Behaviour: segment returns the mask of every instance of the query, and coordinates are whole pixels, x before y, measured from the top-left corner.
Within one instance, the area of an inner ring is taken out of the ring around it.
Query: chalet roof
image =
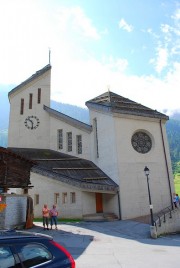
[[[48,112],[51,116],[53,116],[58,119],[62,120],[62,121],[75,127],[81,129],[85,130],[85,131],[90,133],[92,130],[92,126],[89,125],[78,120],[71,117],[60,112],[48,107],[44,105],[44,110]]]
[[[25,157],[26,156],[22,156],[22,155],[17,153],[10,149],[5,148],[0,146],[0,160],[1,160],[3,155],[11,156],[12,157],[16,159],[23,160],[21,161],[27,162],[33,165],[37,163],[36,162]]]
[[[167,120],[170,118],[164,114],[157,111],[149,108],[133,101],[127,98],[121,96],[110,91],[107,92],[101,95],[86,102],[86,104],[88,108],[92,108],[100,110],[104,110],[109,112],[123,114],[127,114],[141,116],[149,117],[154,118],[158,118]]]
[[[33,167],[32,172],[47,176],[51,178],[85,190],[92,191],[108,192],[115,193],[118,189],[118,185],[110,178],[99,168],[91,161],[76,157],[66,154],[51,150],[47,149],[11,148],[12,151],[22,155],[34,161],[36,161],[37,165]]]
[[[8,97],[9,96],[14,93],[18,90],[23,87],[29,83],[33,81],[45,73],[51,69],[51,65],[49,64],[47,65],[41,69],[37,71],[30,77],[14,88],[8,93]]]

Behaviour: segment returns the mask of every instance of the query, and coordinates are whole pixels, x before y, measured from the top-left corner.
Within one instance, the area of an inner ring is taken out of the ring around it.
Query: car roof
[[[34,233],[26,231],[12,230],[0,230],[0,241],[6,239],[15,239],[28,238],[45,239],[49,240],[53,240],[52,236],[47,235],[39,233]]]

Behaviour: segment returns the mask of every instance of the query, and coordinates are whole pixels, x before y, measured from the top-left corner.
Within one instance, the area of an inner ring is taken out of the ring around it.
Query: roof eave
[[[14,88],[8,93],[8,97],[9,97],[14,93],[28,84],[36,79],[41,76],[52,68],[50,64],[47,65],[38,71],[30,77]]]
[[[119,109],[113,107],[109,104],[105,105],[104,104],[94,103],[89,101],[85,103],[88,108],[93,108],[100,111],[106,111],[104,112],[114,113],[123,114],[139,116],[143,117],[154,118],[163,119],[167,121],[168,119],[169,121],[169,117],[166,115],[156,111],[157,110],[150,110],[155,113],[153,113],[153,114],[140,111],[141,112],[138,112],[134,110],[124,110],[119,108]]]
[[[71,117],[67,115],[53,109],[44,105],[44,110],[48,112],[48,113],[56,118],[61,120],[69,124],[70,124],[75,127],[82,129],[87,132],[90,133],[92,132],[92,126],[89,125],[85,123]]]
[[[44,169],[37,166],[34,166],[31,171],[34,173],[41,174],[39,175],[51,177],[53,179],[61,181],[61,182],[83,190],[94,192],[100,192],[117,193],[119,189],[118,185],[113,185],[97,184],[89,182],[83,182],[80,180],[73,178],[74,179],[65,176],[61,174],[58,174],[54,172],[47,170]]]

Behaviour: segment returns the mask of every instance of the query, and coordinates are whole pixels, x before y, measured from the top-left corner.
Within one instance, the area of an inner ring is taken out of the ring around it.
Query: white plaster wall
[[[98,145],[99,157],[99,158],[96,157],[96,153],[94,133],[95,132],[94,128],[91,134],[91,158],[94,163],[98,166],[112,179],[117,183],[119,184],[118,173],[118,168],[117,149],[115,137],[115,131],[114,120],[111,114],[107,113],[99,113],[101,112],[91,110],[90,113],[90,121],[93,126],[93,119],[96,118],[97,120]]]
[[[93,214],[96,213],[96,202],[95,193],[91,192],[82,192],[82,198],[83,202],[82,205],[82,209],[83,215],[89,214]]]
[[[89,143],[90,138],[90,134],[83,130],[72,126],[68,124],[53,117],[51,117],[50,120],[50,149],[58,151],[64,153],[72,155],[78,157],[86,159],[90,159],[90,141]],[[82,154],[77,154],[76,137],[77,135],[82,135]],[[58,147],[58,129],[62,129],[63,131],[63,149],[59,150]],[[67,149],[67,132],[72,132],[72,152],[68,152]]]
[[[132,117],[130,118],[121,118],[117,117],[115,120],[116,144],[117,144],[119,176],[121,210],[123,219],[131,218],[149,214],[149,205],[147,184],[147,180],[144,173],[144,167],[148,166],[150,173],[149,177],[150,188],[153,207],[154,212],[158,212],[171,204],[171,198],[169,189],[168,178],[161,134],[159,120],[155,120]],[[152,147],[151,151],[145,154],[140,154],[134,150],[131,144],[131,138],[134,133],[141,130],[146,132],[152,138]],[[170,171],[171,184],[173,188],[173,179],[171,170]],[[170,158],[168,156],[168,166],[171,168]],[[167,140],[165,136],[165,144],[167,150],[168,148]]]
[[[82,206],[83,202],[82,195],[81,191],[74,187],[72,187],[63,183],[59,181],[48,178],[39,174],[31,173],[31,182],[34,187],[30,190],[29,189],[29,194],[33,199],[33,203],[34,201],[35,195],[35,194],[39,194],[39,199],[40,203],[37,205],[34,204],[34,213],[35,217],[42,217],[42,208],[44,204],[47,204],[50,209],[55,202],[54,198],[54,194],[59,192],[59,200],[57,204],[57,208],[59,212],[59,217],[62,218],[82,218]],[[76,194],[76,203],[71,204],[70,201],[70,192],[75,192]],[[63,194],[63,193],[67,193],[67,199],[68,199],[66,204],[63,204],[62,198]]]
[[[103,194],[103,212],[108,213],[113,213],[119,217],[120,216],[119,214],[119,210],[118,197],[116,193],[116,195],[110,194]]]
[[[50,106],[50,70],[44,74],[20,89],[10,95],[10,116],[8,134],[8,147],[39,148],[49,148],[49,114],[43,110],[43,104]],[[24,122],[27,117],[33,115],[38,117],[40,121],[40,124],[38,128],[33,130],[29,129],[25,126]],[[29,109],[29,95],[31,92],[33,95],[33,102],[32,109]],[[21,98],[25,99],[24,100],[24,114],[22,115],[20,114]],[[39,105],[37,102],[38,92],[38,88],[41,88],[41,102]]]
[[[98,141],[99,153],[99,158],[95,158],[94,137],[94,130],[91,134],[91,143],[93,150],[91,156],[94,162],[120,186],[120,198],[122,218],[123,219],[133,218],[149,214],[149,204],[146,178],[144,174],[144,167],[147,166],[150,170],[150,185],[152,201],[154,207],[154,211],[157,212],[166,207],[171,205],[171,197],[169,187],[168,175],[161,133],[160,123],[159,119],[153,119],[127,115],[122,115],[117,114],[113,115],[102,112],[91,110],[90,113],[91,124],[93,124],[93,118],[97,118]],[[137,131],[145,131],[152,138],[152,148],[150,152],[146,154],[140,154],[134,150],[131,144],[131,136]],[[164,121],[162,123],[162,130],[164,138],[164,142],[166,153],[171,187],[173,193],[174,187],[169,149]]]

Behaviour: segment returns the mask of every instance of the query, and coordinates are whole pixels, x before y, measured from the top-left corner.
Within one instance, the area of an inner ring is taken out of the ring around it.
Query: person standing
[[[57,229],[57,222],[58,210],[56,209],[56,205],[53,205],[53,206],[49,213],[51,222],[51,230],[53,226],[53,222],[55,226],[56,231]]]
[[[174,207],[177,208],[177,198],[175,193],[173,193],[173,199]]]
[[[178,194],[176,194],[176,202],[178,208],[180,205],[180,199]]]
[[[42,210],[43,222],[43,226],[45,231],[46,230],[46,226],[48,231],[49,229],[49,209],[47,205],[48,204],[44,204],[44,206]]]

